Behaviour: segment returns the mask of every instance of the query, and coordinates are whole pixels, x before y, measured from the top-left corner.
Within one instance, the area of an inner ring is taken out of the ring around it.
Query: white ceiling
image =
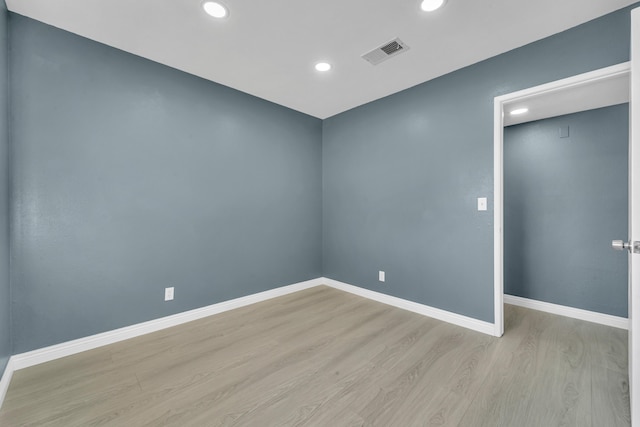
[[[6,0],[9,10],[103,43],[323,119],[561,31],[634,3],[634,0],[449,0],[445,7],[431,14],[420,11],[419,0],[337,0],[312,1],[298,0],[223,0],[230,8],[230,17],[220,22],[203,13],[200,0]],[[411,49],[377,66],[370,65],[361,55],[396,37],[402,39]],[[312,68],[319,59],[333,63],[334,69],[322,75]]]

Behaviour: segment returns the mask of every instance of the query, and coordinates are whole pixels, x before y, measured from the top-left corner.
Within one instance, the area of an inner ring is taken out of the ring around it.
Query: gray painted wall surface
[[[11,354],[10,292],[9,267],[9,170],[8,156],[9,144],[8,119],[8,81],[7,77],[8,45],[8,14],[4,1],[0,1],[0,378],[4,371],[8,358]]]
[[[10,21],[11,47],[13,199],[12,240],[12,273],[15,353],[21,352],[321,276],[321,121],[276,105],[13,14]],[[165,304],[162,298],[165,286],[175,286],[176,300]]]
[[[627,316],[628,261],[625,254],[611,250],[611,239],[625,239],[628,234],[628,169],[629,113],[628,104],[624,104],[505,128],[504,137],[504,230],[505,293],[514,295],[623,317]],[[559,129],[569,127],[569,138],[559,138]]]
[[[495,96],[626,61],[629,57],[630,31],[630,7],[575,28],[490,59],[325,120],[323,124],[323,269],[325,276],[377,291],[491,322],[493,317],[493,100]],[[476,211],[476,197],[489,197],[489,211]],[[386,282],[382,284],[377,281],[378,270],[386,270]]]

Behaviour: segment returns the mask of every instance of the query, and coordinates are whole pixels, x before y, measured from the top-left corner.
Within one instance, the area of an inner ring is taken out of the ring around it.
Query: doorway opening
[[[498,97],[494,101],[494,311],[494,335],[501,337],[504,333],[504,196],[504,127],[532,121],[545,119],[629,102],[630,64],[624,63]],[[512,115],[508,112],[527,107],[527,114]]]

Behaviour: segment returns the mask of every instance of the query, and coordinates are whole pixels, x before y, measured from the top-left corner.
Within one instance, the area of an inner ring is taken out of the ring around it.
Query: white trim
[[[493,324],[410,301],[354,286],[331,279],[325,278],[319,278],[278,288],[188,311],[94,335],[15,355],[10,358],[12,371],[18,370],[107,345],[224,312],[273,298],[322,285],[328,286],[373,300],[487,334],[494,335],[494,328]]]
[[[0,381],[0,409],[10,383],[12,376],[15,371],[75,354],[196,320],[270,299],[318,286],[324,285],[389,305],[490,335],[495,335],[494,324],[475,319],[414,302],[361,288],[331,279],[323,277],[282,287],[188,311],[94,335],[47,347],[11,356]]]
[[[18,370],[110,344],[157,331],[252,304],[288,294],[317,286],[323,282],[319,279],[311,280],[258,293],[196,309],[161,318],[94,335],[35,350],[12,356],[13,370]]]
[[[0,380],[0,410],[1,408],[5,397],[9,387],[10,382],[13,376],[14,368],[13,356],[10,357]]]
[[[544,94],[549,94],[567,89],[573,87],[593,83],[597,81],[605,80],[630,74],[631,66],[631,62],[625,62],[611,66],[559,80],[536,86],[496,97],[495,100],[499,101],[503,104],[508,102],[521,101]]]
[[[638,196],[640,188],[640,104],[640,53],[640,44],[637,39],[640,35],[640,8],[636,8],[631,11],[631,59],[630,124],[629,159],[629,241],[635,241],[640,240],[640,197]],[[629,385],[631,422],[634,427],[640,426],[640,311],[640,255],[629,253],[628,257],[629,273],[629,316],[631,320],[628,333],[629,347]]]
[[[476,331],[490,335],[495,335],[495,331],[494,324],[482,321],[465,316],[432,307],[411,301],[358,287],[331,279],[326,278],[322,278],[322,284],[372,300],[413,312],[439,320]]]
[[[504,108],[506,104],[527,99],[544,94],[550,94],[574,87],[630,74],[631,66],[630,62],[623,63],[526,89],[500,96],[494,98],[494,312],[494,335],[501,336],[504,329],[503,297],[504,287],[503,277],[504,265],[503,255],[504,251],[503,232],[503,155],[504,143],[503,139],[504,119]]]
[[[497,97],[494,101],[494,132],[494,335],[500,337],[504,334],[503,291],[504,287],[503,268],[503,166],[503,104]]]
[[[621,317],[600,313],[551,303],[510,295],[504,295],[504,303],[531,309],[590,322],[627,330],[629,326],[629,319]]]

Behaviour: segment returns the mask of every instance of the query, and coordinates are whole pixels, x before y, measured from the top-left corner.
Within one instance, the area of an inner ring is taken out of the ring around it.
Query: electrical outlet
[[[379,271],[379,281],[381,282],[385,282],[385,272],[383,271]]]
[[[166,301],[170,301],[174,299],[174,287],[168,287],[166,288],[165,289],[164,300]]]

